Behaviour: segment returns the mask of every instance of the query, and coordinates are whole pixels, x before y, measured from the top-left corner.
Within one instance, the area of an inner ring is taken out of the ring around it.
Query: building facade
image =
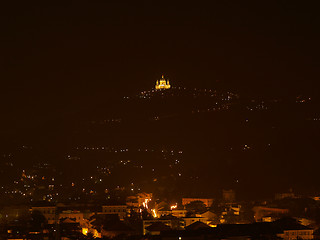
[[[167,81],[164,77],[164,75],[162,75],[161,79],[156,81],[155,89],[157,90],[166,89],[172,88],[171,87],[171,86],[168,79]]]
[[[117,214],[122,221],[126,216],[127,214],[127,206],[125,205],[104,205],[106,206],[102,206],[102,214]]]
[[[36,207],[32,207],[31,210],[32,212],[37,211],[41,213],[46,219],[48,223],[49,224],[53,224],[57,222],[58,221],[58,217],[57,210],[56,206],[34,206]]]

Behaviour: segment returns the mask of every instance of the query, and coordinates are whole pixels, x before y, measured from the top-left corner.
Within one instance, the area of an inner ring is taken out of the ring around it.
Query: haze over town
[[[318,77],[319,61],[319,16],[315,4],[295,1],[255,3],[231,1],[194,3],[150,2],[144,1],[132,3],[99,1],[94,3],[85,2],[4,4],[1,14],[1,67],[0,170],[0,238],[10,239],[230,239],[234,237],[256,239],[319,239],[320,209],[320,190],[318,177],[319,161],[320,106]]]

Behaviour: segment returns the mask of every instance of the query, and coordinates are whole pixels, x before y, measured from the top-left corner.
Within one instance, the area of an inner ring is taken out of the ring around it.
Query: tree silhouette
[[[206,205],[201,201],[193,201],[189,203],[185,206],[187,211],[190,213],[194,214],[198,213],[202,213],[206,211],[207,209]]]

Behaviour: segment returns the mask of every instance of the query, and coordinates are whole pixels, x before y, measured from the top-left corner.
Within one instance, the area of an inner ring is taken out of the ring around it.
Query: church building
[[[169,89],[171,87],[168,79],[167,81],[164,77],[164,75],[162,75],[161,79],[156,81],[155,89],[159,90],[164,89]]]

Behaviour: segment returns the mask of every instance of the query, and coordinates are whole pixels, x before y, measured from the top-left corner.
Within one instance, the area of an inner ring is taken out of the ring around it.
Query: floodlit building
[[[256,206],[252,209],[254,212],[254,217],[256,221],[261,221],[263,217],[268,217],[279,218],[284,216],[289,213],[289,210],[287,209],[274,208],[261,206]]]
[[[204,223],[208,223],[207,222],[208,219],[203,217],[185,217],[181,219],[184,221],[184,226],[186,227],[194,223],[199,221]]]
[[[162,75],[161,79],[156,81],[155,89],[159,90],[164,89],[169,89],[171,86],[168,79],[167,81],[164,77],[164,75]]]
[[[72,219],[76,222],[80,223],[81,226],[83,224],[85,220],[84,219],[83,213],[79,211],[67,210],[60,212],[59,215],[59,219]]]
[[[159,216],[162,216],[171,215],[178,218],[185,217],[187,213],[187,210],[183,209],[174,209],[172,210],[159,210],[157,211]]]
[[[210,211],[206,211],[200,214],[196,214],[196,217],[200,217],[205,219],[207,220],[206,223],[208,224],[213,221],[217,219],[217,215],[214,213]]]
[[[280,237],[284,239],[285,240],[296,240],[301,239],[306,240],[310,240],[314,238],[313,234],[313,230],[309,228],[305,227],[306,228],[296,229],[284,230],[283,233],[278,234],[278,237]]]
[[[169,231],[171,230],[170,226],[169,226],[162,222],[155,222],[153,223],[149,226],[144,229],[146,234],[155,235],[160,235],[161,231]]]
[[[125,205],[106,205],[102,206],[102,214],[117,214],[122,221],[126,216],[127,214],[127,206]]]
[[[31,208],[31,212],[35,212],[37,211],[41,213],[46,219],[48,222],[48,224],[52,224],[56,223],[58,219],[57,210],[56,206],[48,206],[45,205],[41,206],[34,206]]]
[[[314,239],[313,234],[313,230],[300,224],[291,222],[284,223],[284,222],[261,223],[245,224],[221,224],[215,227],[209,227],[204,224],[199,222],[196,222],[186,227],[186,230],[176,231],[165,231],[161,232],[161,236],[163,240],[185,239],[189,240],[200,239],[223,239],[227,240],[244,239],[248,240],[251,239],[276,239],[280,238],[284,240],[310,240]]]

